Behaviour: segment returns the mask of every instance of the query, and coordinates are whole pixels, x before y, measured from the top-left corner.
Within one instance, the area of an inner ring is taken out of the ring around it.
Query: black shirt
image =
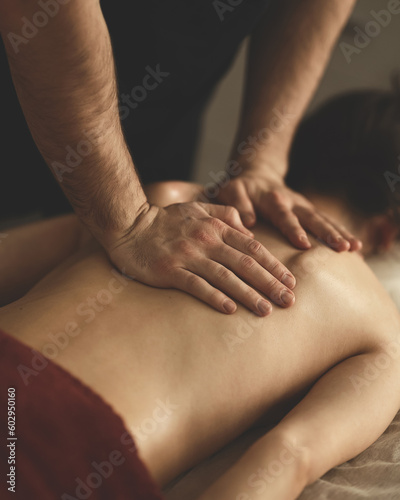
[[[250,33],[272,0],[141,0],[128,2],[120,0],[102,0],[101,5],[110,33],[116,65],[120,100],[120,115],[126,139],[143,182],[175,178],[188,179],[202,111],[216,84],[229,67],[242,40]],[[0,183],[0,203],[1,215],[24,212],[42,208],[46,214],[58,213],[68,206],[33,142],[18,103],[3,51],[0,53],[0,63],[4,77],[1,82],[2,108],[0,115],[1,130],[8,131],[10,137],[2,137],[2,176],[7,175]],[[17,137],[18,147],[13,146]]]

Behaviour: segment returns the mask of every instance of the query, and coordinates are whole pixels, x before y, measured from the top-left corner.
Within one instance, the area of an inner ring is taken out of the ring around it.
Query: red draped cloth
[[[41,500],[162,500],[162,494],[139,457],[132,437],[127,431],[121,419],[104,400],[70,374],[38,353],[0,330],[0,433],[2,437],[0,455],[0,499]],[[12,417],[15,411],[15,423]]]

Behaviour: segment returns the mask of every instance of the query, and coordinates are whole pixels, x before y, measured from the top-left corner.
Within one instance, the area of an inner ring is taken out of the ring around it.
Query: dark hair
[[[385,213],[391,207],[398,217],[400,209],[400,182],[389,182],[388,178],[400,180],[400,87],[397,79],[391,91],[371,90],[350,92],[330,99],[302,122],[295,137],[290,154],[290,168],[286,180],[287,184],[295,190],[311,189],[324,194],[336,195],[346,200],[353,209],[363,216],[371,216]]]

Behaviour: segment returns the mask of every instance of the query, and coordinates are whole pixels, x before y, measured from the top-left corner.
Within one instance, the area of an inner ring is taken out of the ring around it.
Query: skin
[[[254,492],[248,478],[260,469],[264,470],[279,457],[285,445],[296,450],[295,461],[285,460],[283,471],[272,483],[266,483],[262,498],[295,499],[303,488],[334,466],[351,458],[372,444],[386,428],[400,407],[400,355],[388,357],[390,347],[399,346],[400,322],[399,313],[358,252],[338,254],[310,237],[313,247],[306,252],[293,248],[271,227],[261,225],[254,228],[256,239],[270,247],[289,268],[297,270],[296,305],[288,309],[276,307],[268,318],[258,317],[239,305],[237,314],[224,316],[179,290],[161,290],[116,276],[103,250],[84,230],[74,253],[37,284],[24,297],[0,309],[0,327],[23,342],[41,351],[49,341],[49,334],[64,331],[68,322],[76,322],[79,333],[69,338],[67,347],[59,351],[54,360],[91,387],[115,408],[135,437],[140,454],[156,481],[162,486],[184,471],[217,451],[251,427],[281,422],[251,447],[234,467],[201,496],[201,500],[232,498]],[[163,186],[153,187],[149,194],[160,204],[196,197],[196,188],[173,184],[171,192]],[[143,430],[146,420],[159,412],[159,401],[169,402],[170,412],[148,436]],[[384,354],[391,360],[372,380],[365,380],[366,363],[373,364]],[[13,235],[24,232],[23,228],[11,232],[1,248],[2,262],[8,263],[7,255],[13,252]],[[112,299],[105,303],[103,288],[109,290]],[[361,379],[364,383],[356,385],[352,381]]]
[[[38,148],[57,179],[81,221],[102,246],[113,264],[120,270],[144,283],[161,288],[178,288],[206,302],[220,312],[233,313],[237,308],[228,296],[235,298],[251,310],[268,314],[268,304],[260,311],[259,279],[247,273],[249,257],[253,255],[252,235],[243,225],[236,210],[208,204],[185,204],[179,208],[152,204],[144,193],[123,135],[119,118],[114,60],[108,31],[98,0],[73,0],[61,5],[57,13],[37,34],[15,48],[9,33],[21,34],[22,17],[31,20],[38,10],[37,0],[0,0],[0,27],[16,91],[28,125]],[[334,7],[322,6],[318,0],[309,0],[300,8],[294,0],[284,4],[297,15],[288,19],[278,13],[277,19],[293,32],[293,41],[282,37],[277,31],[269,41],[255,33],[250,67],[249,94],[255,89],[255,101],[247,97],[240,131],[247,133],[269,124],[269,110],[284,104],[302,113],[324,67],[335,40],[349,14],[354,2],[338,0],[330,2]],[[356,247],[353,237],[316,213],[312,205],[282,186],[282,174],[278,184],[265,176],[265,168],[261,176],[253,168],[242,175],[235,191],[226,191],[220,202],[240,208],[243,204],[237,192],[246,188],[253,203],[260,207],[265,196],[271,201],[262,215],[270,219],[298,248],[307,248],[308,244],[300,239],[300,225],[327,241],[339,251]],[[264,250],[257,261],[268,285],[261,290],[272,300],[282,295],[293,280],[285,281],[286,269]],[[68,150],[89,150],[77,164],[68,163]],[[285,132],[273,143],[282,142],[280,150],[289,148],[288,136]],[[275,61],[285,59],[289,53],[293,72]],[[268,57],[267,43],[279,51],[275,58]],[[272,84],[264,85],[271,74],[275,75]],[[335,240],[339,233],[342,239],[339,246]],[[300,208],[307,215],[299,217]],[[318,50],[312,45],[318,40]],[[249,299],[243,301],[243,292]],[[282,92],[277,91],[277,81]]]
[[[239,174],[219,190],[217,197],[220,203],[236,206],[246,227],[253,227],[257,214],[270,221],[298,248],[305,249],[311,247],[306,231],[323,240],[336,250],[360,250],[361,241],[339,224],[337,219],[323,215],[307,197],[293,191],[286,186],[284,179],[288,169],[288,154],[296,129],[321,78],[335,43],[355,4],[354,0],[337,0],[322,3],[311,0],[300,2],[285,0],[272,4],[251,35],[247,65],[246,82],[240,122],[230,156]]]

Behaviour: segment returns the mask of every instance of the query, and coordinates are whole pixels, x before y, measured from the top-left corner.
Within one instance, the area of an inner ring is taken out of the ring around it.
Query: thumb
[[[221,198],[223,202],[236,208],[238,211],[244,226],[248,228],[254,226],[256,221],[256,215],[254,207],[252,202],[249,196],[245,186],[242,182],[231,182],[227,189],[223,190]]]
[[[254,234],[246,228],[243,224],[237,209],[231,206],[221,205],[217,205],[209,204],[207,209],[211,217],[217,218],[224,222],[233,228],[254,239]]]

